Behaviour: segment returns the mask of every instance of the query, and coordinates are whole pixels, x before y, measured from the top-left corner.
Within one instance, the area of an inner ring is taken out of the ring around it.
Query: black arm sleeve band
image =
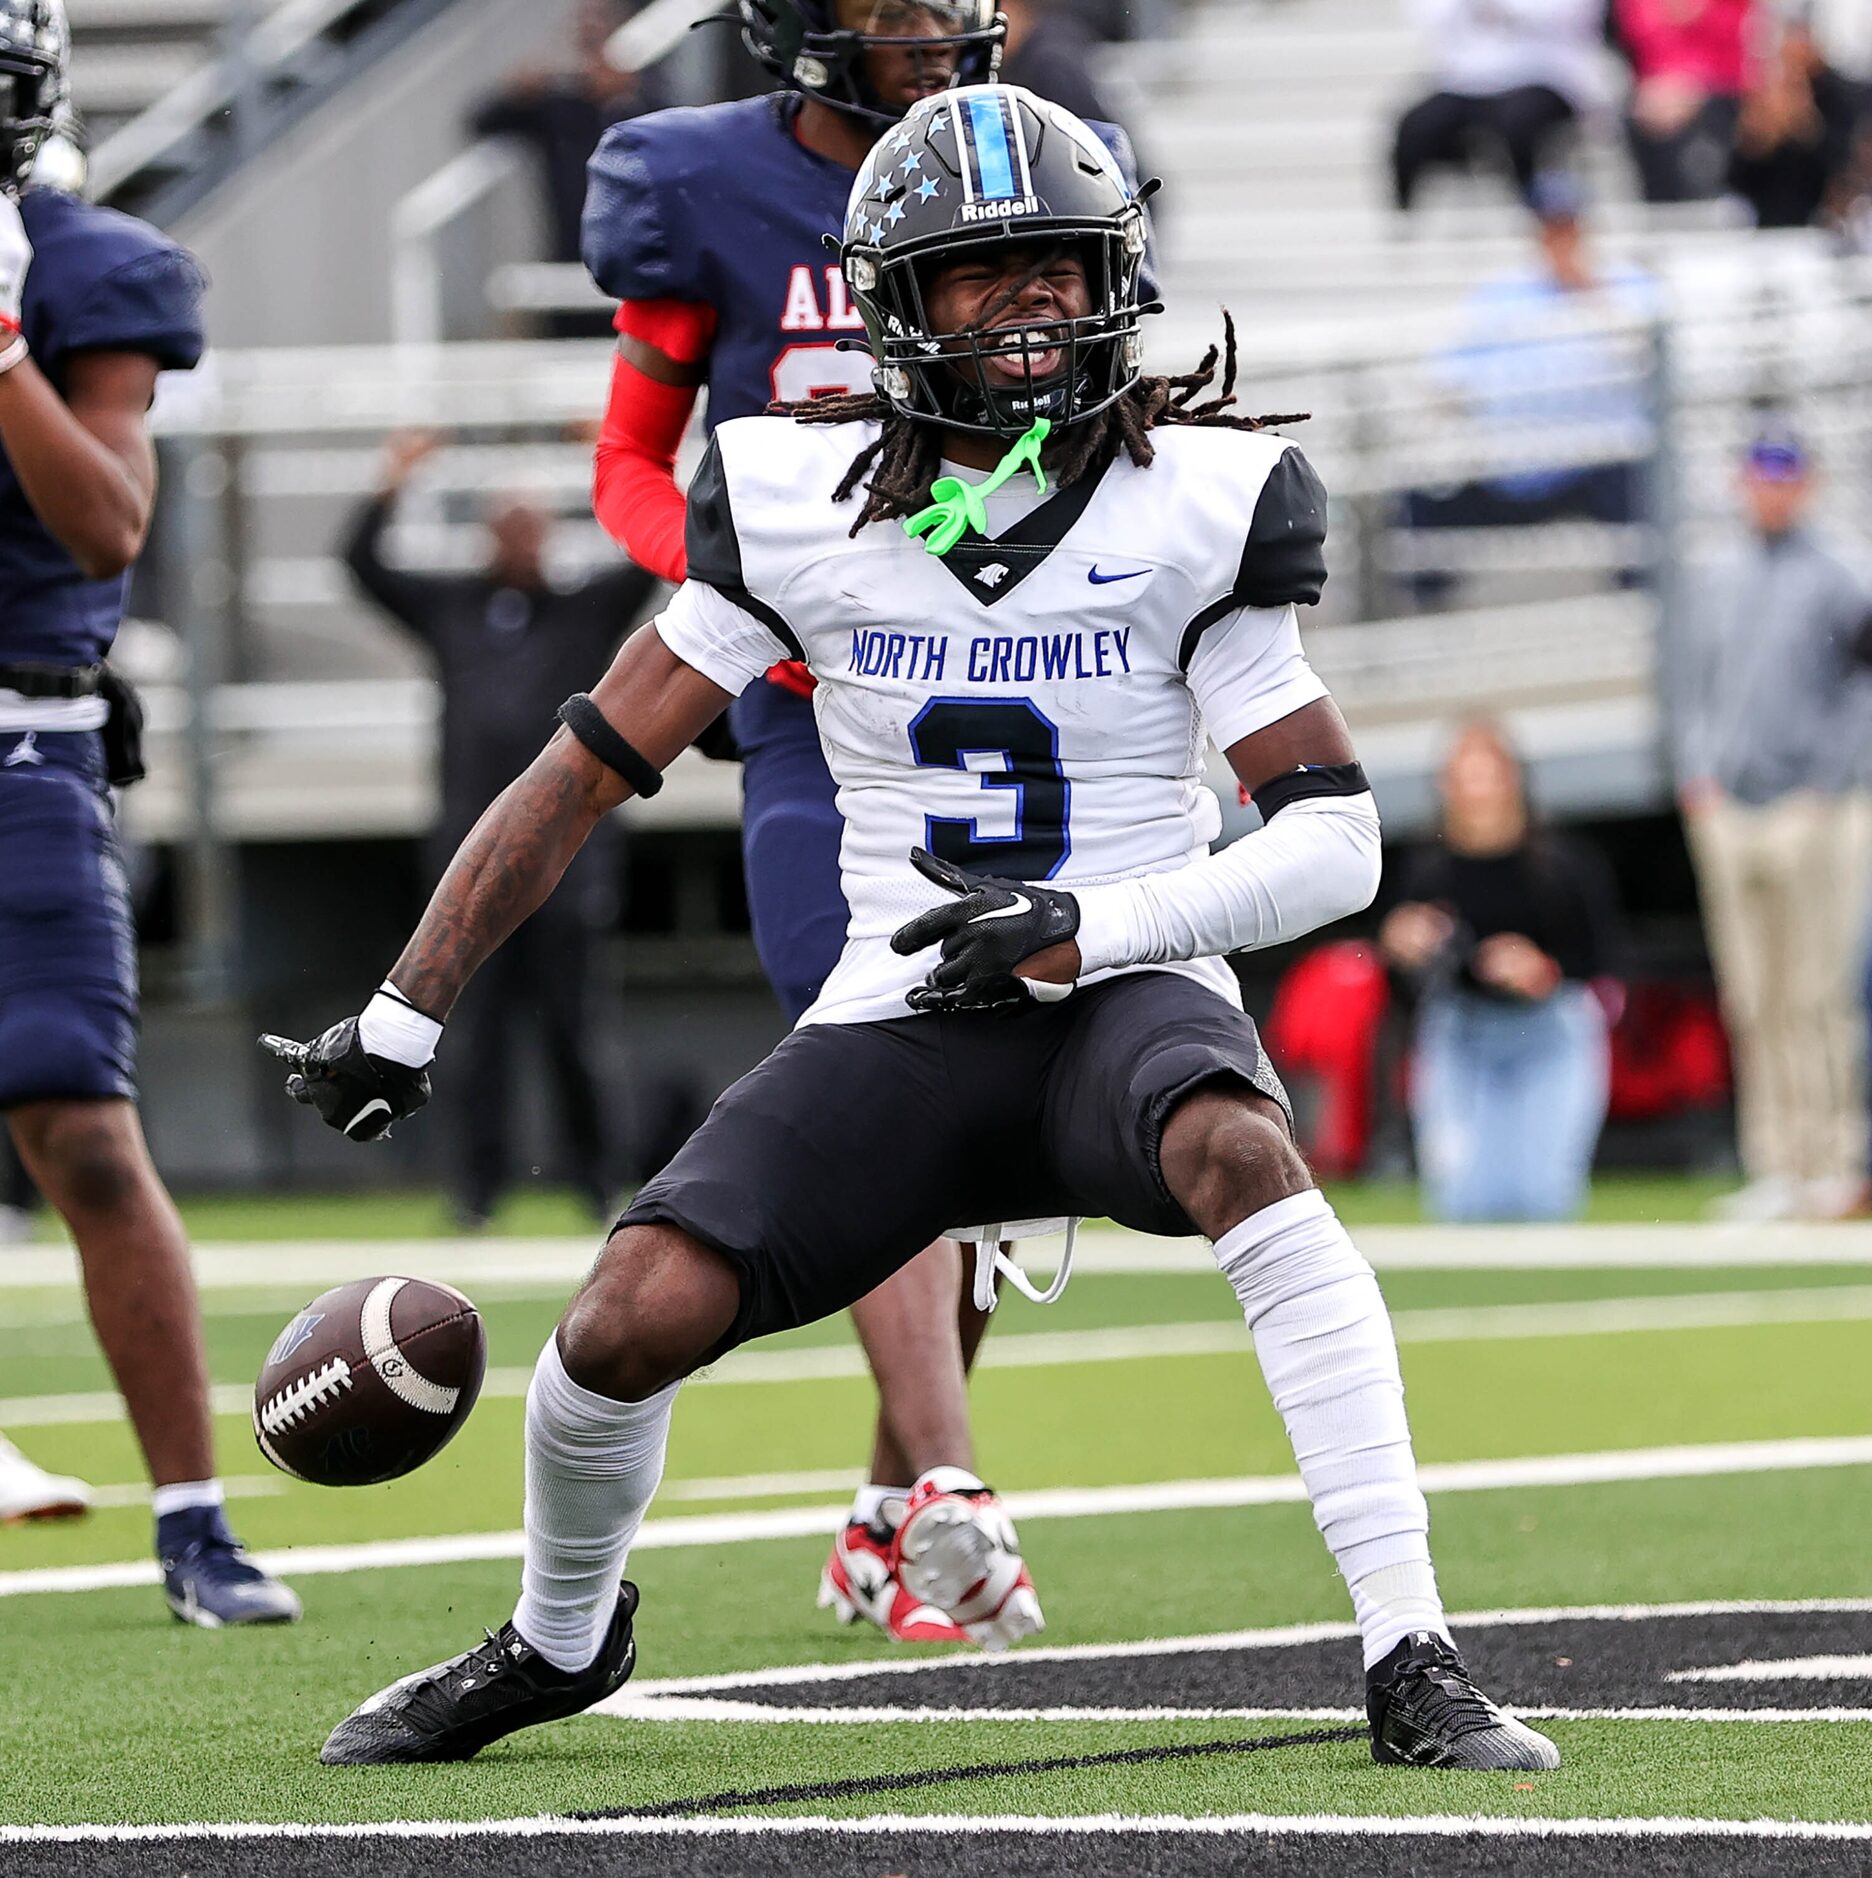
[[[1348,764],[1303,766],[1274,778],[1253,793],[1253,800],[1264,821],[1269,821],[1283,808],[1303,799],[1369,793],[1370,786],[1360,764],[1355,761]]]
[[[556,717],[583,744],[588,751],[629,783],[637,796],[645,799],[655,796],[663,786],[663,775],[610,724],[588,694],[575,694],[560,706]]]

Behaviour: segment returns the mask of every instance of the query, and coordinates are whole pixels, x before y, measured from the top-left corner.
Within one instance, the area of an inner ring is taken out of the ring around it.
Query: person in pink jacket
[[[1646,201],[1675,202],[1708,199],[1722,192],[1742,98],[1750,77],[1760,21],[1760,0],[1614,0],[1614,20],[1619,38],[1633,67],[1634,85],[1627,111],[1628,133]]]

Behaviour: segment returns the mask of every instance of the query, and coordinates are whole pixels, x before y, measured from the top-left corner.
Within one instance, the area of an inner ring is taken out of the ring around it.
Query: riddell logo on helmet
[[[1040,212],[1041,205],[1037,197],[1029,196],[1022,198],[966,204],[961,209],[961,219],[967,223],[1035,214]]]

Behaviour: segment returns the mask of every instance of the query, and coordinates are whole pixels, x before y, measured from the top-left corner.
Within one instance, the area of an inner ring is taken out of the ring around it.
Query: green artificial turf
[[[4,1612],[35,1647],[8,1655],[0,1681],[12,1738],[33,1750],[0,1758],[0,1819],[32,1821],[473,1817],[646,1803],[800,1781],[1281,1730],[1279,1722],[1090,1724],[757,1724],[584,1720],[499,1746],[468,1768],[328,1771],[315,1764],[322,1735],[362,1696],[397,1675],[466,1646],[510,1608],[516,1567],[496,1562],[306,1578],[307,1622],[293,1630],[202,1635],[172,1625],[149,1589],[16,1600]],[[1702,1723],[1556,1723],[1574,1765],[1524,1796],[1496,1777],[1426,1779],[1377,1773],[1352,1749],[1307,1749],[1252,1759],[1045,1777],[894,1796],[892,1808],[1047,1811],[1357,1811],[1522,1808],[1544,1812],[1855,1818],[1869,1811],[1872,1726]],[[1452,1608],[1735,1597],[1862,1596],[1872,1591],[1864,1541],[1869,1470],[1439,1497],[1432,1509],[1444,1587]],[[1117,1640],[1344,1617],[1344,1598],[1303,1506],[1029,1522],[1023,1538],[1049,1607],[1049,1643]],[[839,1630],[810,1605],[820,1541],[641,1553],[640,1677],[888,1655],[876,1633]],[[1356,1657],[1348,1645],[1346,1705],[1358,1701]]]
[[[202,1634],[172,1624],[151,1587],[0,1598],[1,1822],[470,1818],[693,1799],[728,1790],[1278,1732],[1279,1722],[762,1724],[589,1718],[505,1743],[468,1768],[332,1771],[316,1765],[322,1736],[357,1700],[397,1675],[464,1648],[511,1609],[518,1565],[502,1560],[302,1576],[308,1619],[290,1631]],[[1569,1766],[1537,1781],[1383,1773],[1346,1745],[936,1785],[875,1800],[814,1802],[810,1811],[1474,1812],[1864,1818],[1872,1814],[1872,1725],[1577,1721],[1554,1724]],[[1807,1436],[1872,1436],[1872,1323],[1837,1321],[1406,1343],[1402,1355],[1420,1455],[1430,1462]],[[1454,1609],[1737,1598],[1872,1597],[1872,1467],[1433,1495],[1433,1534],[1445,1596]],[[985,1367],[973,1389],[982,1472],[1008,1491],[1291,1472],[1291,1457],[1244,1340],[1239,1353]],[[1047,1643],[1090,1643],[1344,1618],[1346,1597],[1303,1504],[1025,1520],[1021,1536],[1048,1609]],[[875,1631],[837,1628],[811,1601],[825,1540],[792,1538],[639,1551],[641,1677],[677,1676],[892,1655]],[[352,1493],[321,1492],[270,1474],[238,1415],[220,1420],[225,1471],[282,1492],[235,1502],[236,1525],[256,1547],[311,1546],[514,1529],[519,1520],[521,1401],[504,1394],[485,1399],[445,1455],[403,1482]],[[669,1481],[857,1469],[874,1397],[856,1376],[772,1382],[711,1380],[686,1392],[676,1412]],[[1866,1268],[1393,1273],[1385,1285],[1397,1311],[1867,1284]],[[1082,1273],[1054,1313],[1011,1302],[995,1337],[1235,1321],[1228,1289],[1205,1275]],[[0,1370],[8,1395],[96,1390],[104,1384],[70,1291],[0,1289]],[[0,1530],[0,1574],[144,1557],[148,1511],[126,1506],[74,1526]],[[244,1384],[299,1292],[209,1292],[209,1340],[216,1377]],[[35,1459],[108,1484],[137,1478],[135,1449],[121,1421],[97,1419],[15,1429]],[[556,1287],[490,1287],[483,1299],[496,1366],[524,1367],[557,1313]],[[713,1502],[666,1499],[652,1519],[776,1504],[746,1492]],[[782,1497],[830,1509],[842,1496],[818,1484]],[[780,1342],[809,1347],[849,1336],[835,1324]],[[1345,1702],[1357,1703],[1357,1663],[1349,1649]]]

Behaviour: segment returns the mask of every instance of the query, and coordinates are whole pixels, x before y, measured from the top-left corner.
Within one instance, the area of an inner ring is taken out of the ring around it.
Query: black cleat
[[[507,1624],[470,1651],[400,1681],[373,1696],[336,1727],[321,1750],[320,1761],[332,1766],[465,1761],[489,1744],[521,1728],[563,1719],[584,1711],[622,1687],[636,1666],[632,1620],[639,1600],[636,1586],[622,1582],[616,1610],[598,1657],[589,1668],[569,1675],[547,1662]]]
[[[1456,1648],[1441,1636],[1422,1631],[1409,1634],[1385,1659],[1367,1672],[1367,1701],[1373,1759],[1378,1762],[1431,1768],[1511,1771],[1550,1771],[1561,1766],[1560,1752],[1552,1741],[1504,1713],[1474,1685]]]

